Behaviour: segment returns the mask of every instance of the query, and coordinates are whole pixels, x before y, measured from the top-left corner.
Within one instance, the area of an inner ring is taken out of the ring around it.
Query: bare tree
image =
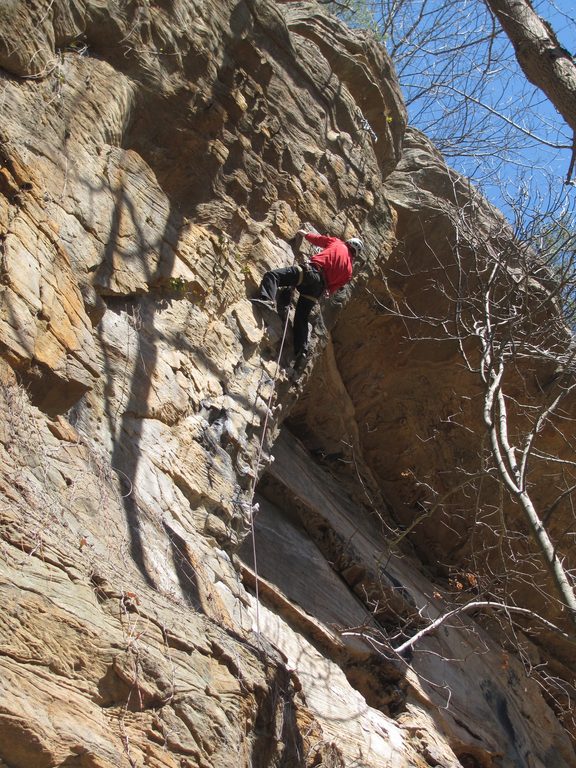
[[[576,490],[576,462],[574,458],[574,406],[576,402],[576,344],[574,340],[574,298],[576,290],[575,235],[573,212],[549,208],[540,225],[532,218],[532,231],[513,230],[502,217],[487,215],[487,205],[473,189],[462,194],[463,181],[454,175],[454,197],[458,204],[448,209],[454,232],[450,254],[433,255],[437,269],[431,269],[430,289],[442,298],[445,312],[430,316],[410,304],[395,309],[403,318],[413,337],[455,342],[468,369],[475,376],[482,393],[481,423],[487,438],[475,466],[460,466],[448,494],[423,481],[419,484],[428,491],[421,520],[443,508],[448,515],[452,497],[467,488],[469,497],[486,500],[492,496],[483,485],[487,480],[511,499],[512,507],[521,511],[527,531],[539,550],[554,585],[560,608],[555,618],[567,615],[576,629],[576,607],[574,565],[567,564],[568,549],[552,536],[548,526],[562,508],[576,528],[572,504]],[[410,275],[410,258],[396,267],[405,277]],[[509,595],[492,591],[492,595],[512,606]],[[547,248],[542,254],[535,251],[533,243],[538,240]],[[540,487],[543,474],[550,480],[545,495]],[[523,226],[526,216],[518,210],[518,225]],[[507,534],[502,530],[494,534],[498,538]],[[496,581],[511,583],[508,577]],[[493,507],[503,502],[488,502]]]
[[[573,584],[563,564],[563,559],[543,523],[543,517],[536,508],[529,482],[530,465],[535,457],[545,461],[573,465],[572,460],[549,454],[537,448],[537,440],[545,425],[556,417],[563,403],[576,389],[576,368],[568,330],[553,316],[545,333],[541,333],[536,320],[545,315],[543,308],[547,305],[554,309],[554,293],[558,292],[559,286],[551,290],[531,276],[526,264],[510,265],[502,254],[490,247],[480,292],[471,313],[458,313],[462,333],[477,337],[480,355],[479,371],[484,387],[483,419],[489,438],[493,463],[500,480],[521,509],[558,591],[561,600],[568,610],[572,623],[576,629],[576,600]],[[532,406],[533,414],[523,432],[517,431],[515,439],[511,437],[509,403],[513,402],[506,392],[506,374],[508,366],[521,367],[523,358],[532,362],[562,361],[563,370],[541,408]],[[555,506],[572,494],[575,487],[562,488],[551,506]],[[537,292],[536,307],[529,307],[524,293]]]

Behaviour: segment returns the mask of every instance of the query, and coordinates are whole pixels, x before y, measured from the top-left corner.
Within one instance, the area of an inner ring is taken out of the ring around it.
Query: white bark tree
[[[532,536],[537,544],[560,597],[568,612],[573,625],[576,630],[576,598],[573,579],[569,578],[561,555],[543,523],[543,515],[538,512],[528,480],[530,464],[537,452],[536,442],[545,424],[555,418],[562,404],[576,389],[575,351],[563,352],[568,346],[568,329],[560,327],[539,339],[535,329],[530,328],[536,321],[536,317],[521,317],[528,307],[525,297],[514,296],[519,292],[534,290],[537,281],[520,271],[522,267],[510,267],[499,253],[492,251],[487,266],[486,281],[478,298],[478,314],[473,327],[480,349],[479,371],[484,385],[483,419],[489,437],[493,462],[501,482],[522,511]],[[535,415],[528,429],[513,441],[510,434],[509,401],[505,387],[506,366],[520,366],[531,357],[536,362],[540,359],[562,359],[567,372],[543,405],[534,408]],[[558,295],[535,299],[553,306]],[[575,488],[561,488],[562,497],[569,497]],[[519,289],[509,286],[509,277],[519,281]],[[508,288],[506,303],[501,298],[503,288]],[[550,461],[567,463],[559,457],[550,456]],[[547,288],[538,285],[540,294],[548,292]],[[557,319],[552,317],[549,321],[553,327],[558,323]]]
[[[574,566],[565,565],[569,548],[550,534],[548,523],[557,510],[569,511],[576,500],[576,344],[572,330],[575,321],[573,297],[576,291],[576,232],[562,229],[562,215],[556,225],[548,222],[542,236],[550,250],[549,257],[535,252],[531,242],[522,242],[504,220],[495,219],[495,227],[487,232],[485,212],[477,215],[486,205],[473,191],[467,204],[456,188],[459,183],[456,176],[454,199],[461,201],[461,207],[452,207],[450,215],[455,234],[450,259],[444,253],[431,273],[439,275],[429,287],[443,298],[446,316],[427,316],[408,305],[394,310],[404,318],[412,337],[455,342],[469,371],[478,377],[482,394],[481,417],[487,440],[475,466],[456,467],[451,491],[440,493],[425,482],[429,497],[423,513],[409,528],[444,509],[448,518],[453,498],[466,489],[470,498],[480,499],[492,496],[482,488],[486,480],[499,486],[522,516],[550,576],[563,612],[576,630],[576,603]],[[541,490],[533,479],[546,474],[554,478],[543,506]],[[493,596],[513,606],[508,594],[492,592]],[[561,438],[550,449],[550,430]],[[504,561],[500,581],[510,583]],[[404,276],[410,276],[410,261],[400,267]],[[572,512],[571,531],[576,531],[576,517]],[[495,537],[506,535],[504,524]],[[519,211],[518,222],[525,220]],[[505,517],[501,500],[501,516]]]

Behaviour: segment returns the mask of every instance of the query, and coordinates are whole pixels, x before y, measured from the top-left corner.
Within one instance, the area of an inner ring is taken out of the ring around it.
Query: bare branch
[[[466,93],[450,84],[445,83],[440,86],[457,94],[462,98],[475,104],[504,122],[527,137],[534,140],[543,145],[555,149],[573,149],[573,144],[560,144],[551,142],[544,138],[525,128],[517,122],[508,117],[502,112],[495,109],[485,102],[473,96],[472,94]],[[433,87],[439,87],[439,84],[433,84]]]
[[[437,629],[449,620],[454,617],[472,610],[488,608],[505,611],[505,612],[521,614],[536,619],[545,626],[565,638],[569,640],[571,639],[569,635],[543,617],[528,609],[504,604],[489,600],[487,601],[473,601],[441,615],[427,626],[418,632],[411,638],[398,646],[394,649],[396,653],[402,654],[407,650],[413,647],[417,642]]]

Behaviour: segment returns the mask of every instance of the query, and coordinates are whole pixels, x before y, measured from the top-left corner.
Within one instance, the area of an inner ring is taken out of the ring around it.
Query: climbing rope
[[[285,317],[282,337],[280,347],[272,380],[272,387],[266,405],[265,417],[262,428],[262,432],[259,444],[254,473],[250,490],[249,502],[250,510],[250,527],[252,539],[252,550],[254,567],[255,583],[256,615],[256,629],[259,648],[262,651],[260,644],[259,580],[257,563],[256,542],[254,519],[255,513],[259,507],[254,504],[254,498],[268,426],[269,420],[272,413],[272,404],[275,393],[276,385],[287,332],[289,316],[288,310]]]

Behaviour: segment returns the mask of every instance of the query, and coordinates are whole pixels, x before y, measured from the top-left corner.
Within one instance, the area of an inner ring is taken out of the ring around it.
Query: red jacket
[[[311,263],[320,269],[324,277],[329,295],[333,293],[345,285],[352,278],[353,265],[349,248],[343,241],[338,238],[308,233],[305,238],[314,245],[323,248],[321,252],[315,255],[310,259]]]

